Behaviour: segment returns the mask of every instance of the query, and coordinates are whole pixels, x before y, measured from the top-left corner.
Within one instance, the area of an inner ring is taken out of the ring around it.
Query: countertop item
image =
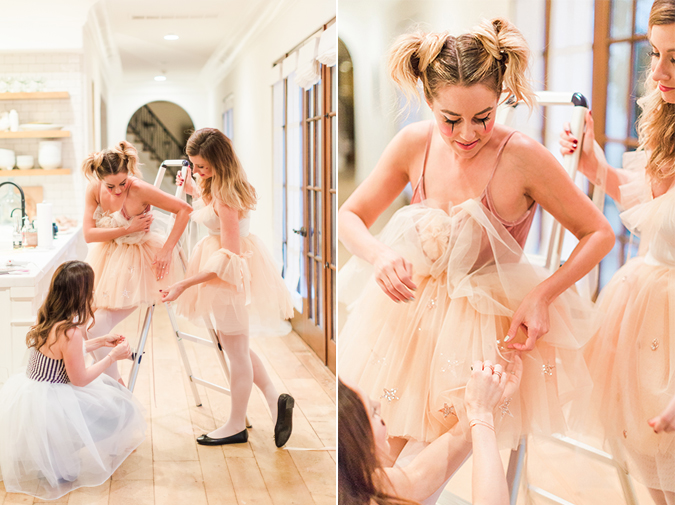
[[[61,125],[48,123],[27,123],[19,125],[19,129],[25,131],[34,131],[55,130],[60,130],[65,126]]]

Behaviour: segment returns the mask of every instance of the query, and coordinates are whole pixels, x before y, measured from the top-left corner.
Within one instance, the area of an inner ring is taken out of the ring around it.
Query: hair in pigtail
[[[130,143],[126,141],[121,141],[112,148],[104,151],[91,153],[86,157],[82,165],[82,169],[85,175],[89,179],[97,179],[101,180],[108,175],[115,175],[121,173],[127,173],[142,179],[142,175],[139,169],[139,160],[136,148]]]
[[[408,101],[414,101],[418,99],[417,80],[421,79],[426,92],[425,72],[429,65],[440,53],[445,45],[448,38],[447,32],[437,33],[428,33],[416,32],[400,36],[391,48],[388,60],[389,66],[389,72],[392,78],[404,94]]]
[[[658,180],[667,178],[675,175],[675,105],[664,101],[656,82],[651,78],[652,72],[649,68],[645,85],[645,95],[639,99],[637,103],[642,109],[638,122],[637,129],[639,140],[639,148],[648,152],[649,157],[646,169],[647,174],[653,179]],[[675,24],[675,0],[655,0],[651,8],[648,25],[650,36],[653,26]]]
[[[453,37],[444,32],[423,34],[415,33],[401,36],[393,45],[389,58],[389,65],[391,76],[409,100],[411,95],[416,97],[416,85],[418,77],[422,81],[425,95],[428,101],[432,102],[441,88],[450,85],[470,86],[476,84],[482,84],[491,89],[500,97],[504,91],[512,94],[532,107],[534,103],[534,96],[528,78],[529,49],[521,33],[510,23],[503,19],[497,18],[483,23],[472,32]]]

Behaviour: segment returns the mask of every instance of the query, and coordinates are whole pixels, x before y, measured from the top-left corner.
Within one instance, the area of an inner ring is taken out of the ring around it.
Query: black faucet
[[[21,197],[21,207],[22,217],[21,222],[23,226],[23,224],[26,216],[25,205],[25,196],[23,191],[21,187],[15,183],[10,181],[8,181],[0,183],[0,188],[4,185],[9,184],[14,186],[19,190]]]

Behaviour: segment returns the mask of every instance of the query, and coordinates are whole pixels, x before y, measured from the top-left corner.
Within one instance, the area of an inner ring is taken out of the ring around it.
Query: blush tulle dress
[[[26,373],[10,377],[0,391],[0,480],[4,480],[4,488],[11,493],[23,493],[46,500],[54,500],[80,487],[98,486],[107,480],[121,464],[145,439],[146,425],[142,408],[131,392],[106,375],[101,375],[83,388],[71,385],[63,361],[50,358],[32,348]]]
[[[414,190],[412,203],[396,212],[377,238],[413,264],[414,302],[394,303],[374,281],[371,265],[354,256],[339,272],[339,300],[348,305],[349,314],[339,337],[340,374],[358,384],[370,396],[380,400],[389,435],[429,443],[448,430],[468,433],[468,424],[463,397],[474,360],[489,360],[506,365],[512,355],[503,342],[514,312],[527,294],[550,274],[545,269],[531,265],[522,250],[535,212],[535,204],[515,222],[505,221],[495,213],[488,183],[481,196],[453,206],[446,212],[425,199],[425,167],[433,132],[430,128],[422,174]],[[587,339],[592,314],[591,307],[570,288],[550,305],[550,331],[538,340],[534,350],[522,354],[524,371],[519,392],[499,404],[497,433],[501,446],[516,447],[522,434],[563,432],[567,426],[564,410],[569,403],[588,401],[591,385],[581,350]],[[500,146],[490,181],[498,168],[503,148],[515,132],[511,132]],[[525,342],[526,335],[520,330],[514,341]]]
[[[661,196],[654,198],[644,170],[647,161],[645,152],[624,154],[624,168],[635,175],[632,181],[620,187],[622,206],[627,209],[619,215],[626,227],[640,237],[639,255],[626,262],[603,290],[598,302],[603,323],[586,348],[587,363],[594,380],[593,403],[597,408],[606,440],[616,459],[625,465],[637,479],[648,487],[675,492],[675,433],[655,434],[647,421],[661,413],[675,394],[675,261],[675,189],[671,189]]]
[[[192,252],[186,274],[186,279],[201,272],[212,272],[218,274],[215,279],[189,287],[177,300],[177,313],[195,324],[216,329],[225,334],[239,334],[246,333],[252,336],[285,335],[291,331],[289,320],[293,315],[293,308],[290,294],[272,257],[260,239],[249,232],[250,216],[246,216],[239,220],[240,250],[239,256],[220,246],[220,220],[214,209],[213,202],[205,204],[200,198],[192,202],[194,210],[190,219],[207,227],[208,235],[197,243]]]
[[[142,304],[149,305],[161,303],[160,289],[165,289],[183,278],[178,249],[174,248],[171,263],[164,277],[158,281],[152,265],[156,255],[164,245],[166,237],[152,230],[148,232],[141,231],[122,236],[110,241],[89,244],[89,251],[85,261],[91,265],[95,273],[94,304],[97,309],[108,309],[112,310],[133,308]],[[128,227],[133,217],[128,214],[124,205],[119,211],[113,212],[103,211],[100,204],[95,211],[94,216],[97,228],[107,228]],[[142,214],[153,212],[149,205]],[[135,179],[130,178],[130,184],[134,184]]]

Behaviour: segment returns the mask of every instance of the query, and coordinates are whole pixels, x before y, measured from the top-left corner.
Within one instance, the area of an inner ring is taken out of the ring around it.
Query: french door
[[[303,312],[297,311],[292,326],[334,373],[336,369],[336,346],[335,342],[336,324],[334,309],[335,305],[336,273],[336,223],[337,201],[336,180],[337,92],[336,67],[321,66],[321,81],[308,90],[302,92],[302,125],[303,167],[302,190],[304,222],[302,227],[291,231],[303,237],[303,273],[301,281],[304,285],[302,291]]]

